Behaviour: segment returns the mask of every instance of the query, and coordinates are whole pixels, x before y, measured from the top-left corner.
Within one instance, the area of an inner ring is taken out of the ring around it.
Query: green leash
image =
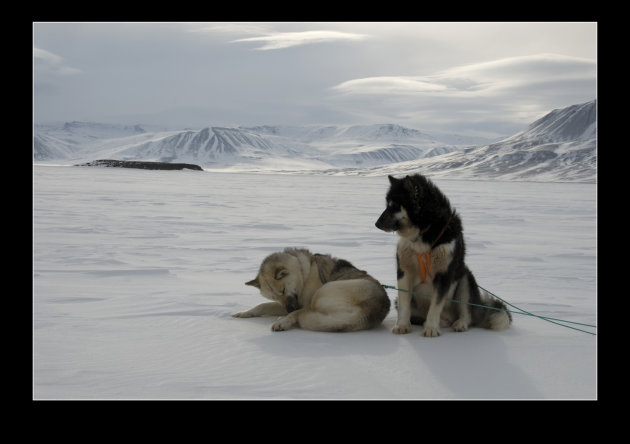
[[[585,330],[560,323],[560,322],[573,324],[593,328],[598,328],[594,325],[570,321],[554,318],[537,315],[526,311],[508,302],[486,289],[480,286],[477,286],[482,290],[483,290],[498,300],[520,311],[516,311],[498,308],[462,301],[450,299],[451,302],[459,303],[500,311],[535,317],[563,327],[572,329],[595,336],[597,334],[586,330]],[[423,297],[431,298],[430,296],[407,290],[387,285],[382,285],[384,288],[396,290],[419,295]]]

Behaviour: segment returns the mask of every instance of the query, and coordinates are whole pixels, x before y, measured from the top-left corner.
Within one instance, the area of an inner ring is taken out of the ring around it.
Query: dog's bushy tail
[[[480,288],[477,284],[475,278],[471,272],[467,269],[468,285],[470,290],[469,301],[475,305],[471,307],[472,320],[474,325],[485,328],[497,331],[507,329],[510,325],[512,321],[511,313],[507,309],[505,303],[498,299],[488,292]]]
[[[508,328],[512,322],[512,318],[511,313],[507,310],[507,306],[501,301],[497,299],[484,290],[480,290],[480,297],[483,305],[490,308],[485,308],[482,321],[480,322],[480,326],[493,330],[500,331]]]

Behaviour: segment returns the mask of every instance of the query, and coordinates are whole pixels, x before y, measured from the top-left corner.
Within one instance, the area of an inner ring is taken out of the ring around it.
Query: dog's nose
[[[289,295],[286,297],[285,308],[288,313],[290,313],[298,309],[299,307],[296,295]]]

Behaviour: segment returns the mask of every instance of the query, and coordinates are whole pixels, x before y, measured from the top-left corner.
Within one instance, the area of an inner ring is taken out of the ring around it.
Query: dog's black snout
[[[286,298],[285,306],[286,312],[290,313],[298,309],[299,308],[298,304],[297,297],[296,295],[288,295]]]
[[[391,216],[387,210],[381,214],[381,215],[375,223],[375,226],[379,229],[385,231],[392,231],[393,227],[393,220]]]
[[[375,226],[380,229],[383,229],[383,221],[385,214],[386,213],[382,213],[375,223]]]

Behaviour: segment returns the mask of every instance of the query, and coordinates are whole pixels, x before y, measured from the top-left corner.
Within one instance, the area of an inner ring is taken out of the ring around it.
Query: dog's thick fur
[[[485,292],[481,293],[473,275],[464,263],[465,247],[461,218],[451,207],[447,198],[433,183],[422,175],[417,174],[399,179],[389,176],[390,188],[386,196],[386,208],[375,224],[377,228],[387,232],[395,231],[400,237],[397,247],[397,281],[399,289],[412,290],[413,294],[399,290],[396,305],[398,314],[397,321],[392,331],[398,335],[411,332],[411,323],[424,325],[423,335],[429,337],[441,335],[439,328],[449,326],[456,331],[464,331],[475,325],[496,330],[503,330],[511,324],[510,312],[494,310],[505,309],[505,305]],[[421,270],[423,258],[417,254],[429,255],[430,271]],[[489,306],[495,309],[472,306],[467,303]],[[426,275],[422,283],[422,274]]]
[[[283,316],[272,325],[272,331],[283,331],[295,326],[314,331],[343,332],[367,329],[379,326],[390,310],[390,300],[381,284],[365,272],[356,268],[348,261],[334,258],[329,255],[313,254],[305,249],[288,248],[281,252],[271,254],[263,260],[256,278],[246,283],[259,289],[261,294],[272,302],[263,303],[247,311],[234,314],[235,317],[274,316]]]

